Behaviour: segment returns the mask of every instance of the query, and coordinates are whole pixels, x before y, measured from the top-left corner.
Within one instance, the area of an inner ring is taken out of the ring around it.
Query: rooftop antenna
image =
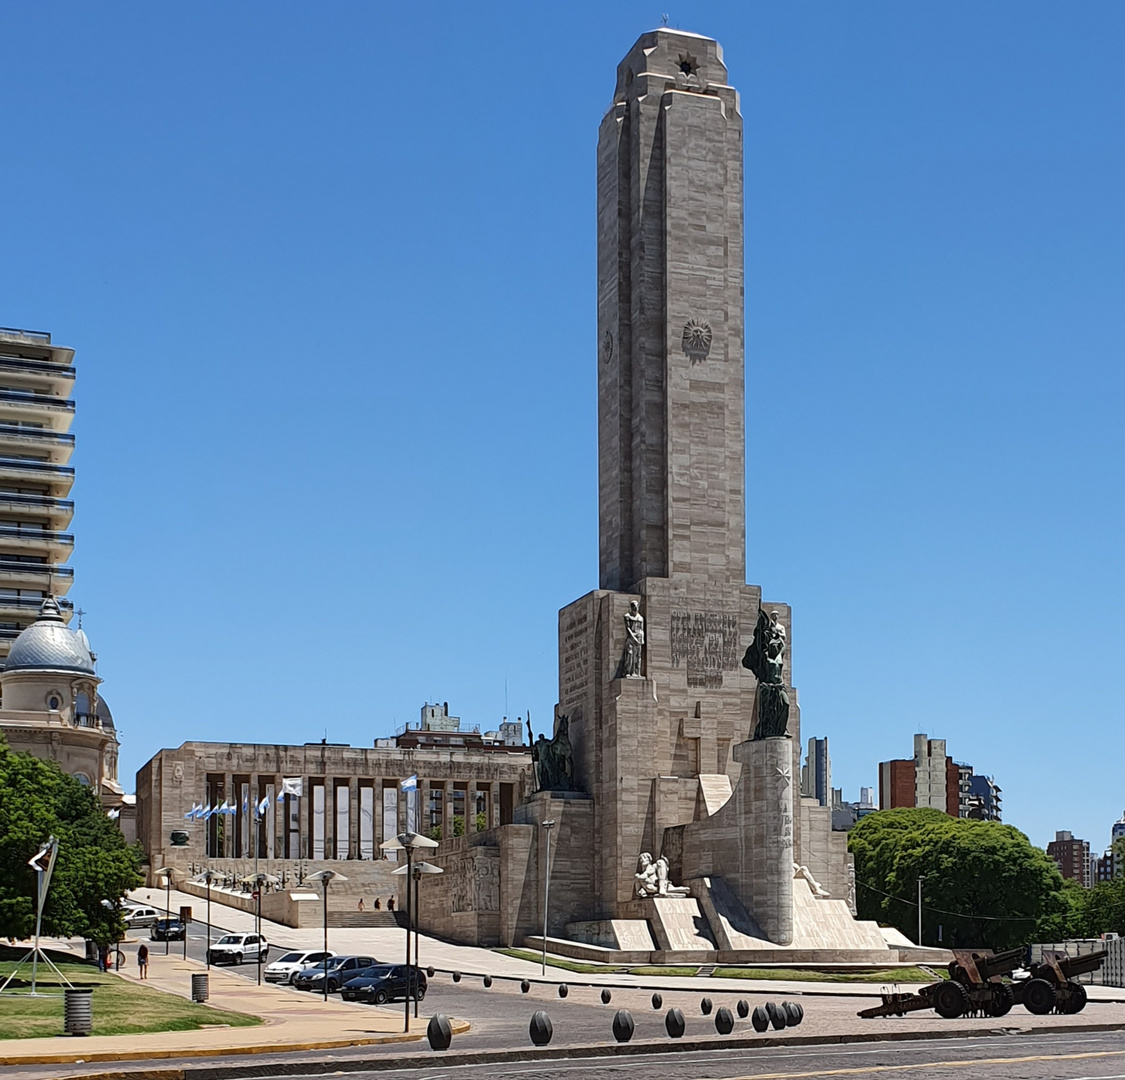
[[[504,691],[505,697],[504,714],[506,718],[509,714],[508,685],[507,679],[505,677],[504,684]]]

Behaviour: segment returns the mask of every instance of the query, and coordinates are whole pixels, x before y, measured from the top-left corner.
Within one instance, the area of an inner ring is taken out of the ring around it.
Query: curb
[[[1092,1024],[1078,1028],[1068,1025],[1034,1028],[983,1028],[925,1032],[911,1031],[882,1033],[784,1037],[772,1036],[670,1040],[619,1044],[614,1043],[580,1046],[428,1053],[424,1055],[306,1061],[250,1065],[224,1065],[109,1072],[69,1073],[57,1080],[236,1080],[293,1075],[302,1076],[413,1069],[429,1069],[519,1062],[585,1058],[624,1057],[720,1050],[894,1042],[917,1042],[979,1038],[1125,1031],[1125,1024]],[[285,1053],[290,1047],[272,1047],[263,1052]]]

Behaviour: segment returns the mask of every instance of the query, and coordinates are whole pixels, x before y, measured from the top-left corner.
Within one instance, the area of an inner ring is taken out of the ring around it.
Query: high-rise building
[[[960,776],[958,766],[946,755],[946,740],[928,738],[924,733],[914,736],[914,759],[903,759],[881,762],[879,766],[880,808],[915,807],[939,809],[955,817],[959,816],[960,796]]]
[[[969,771],[967,782],[967,790],[962,790],[962,808],[960,816],[982,820],[1002,821],[1001,789],[992,777],[972,773],[972,767],[965,766]]]
[[[828,749],[828,739],[812,737],[808,740],[806,761],[801,770],[801,792],[803,796],[816,798],[821,806],[830,805],[831,785],[831,766]]]
[[[1088,841],[1074,838],[1070,831],[1056,831],[1055,839],[1047,845],[1047,853],[1058,865],[1063,877],[1077,881],[1084,887],[1088,888],[1092,884],[1090,849]]]
[[[68,465],[74,446],[74,436],[69,433],[75,407],[69,396],[74,382],[73,349],[52,344],[50,333],[0,327],[0,660],[7,656],[18,633],[36,621],[45,597],[56,596],[62,618],[69,623],[73,605],[64,598],[72,583],[73,569],[66,565],[73,547],[73,536],[66,531],[73,514],[73,502],[68,499],[74,479],[74,469]]]

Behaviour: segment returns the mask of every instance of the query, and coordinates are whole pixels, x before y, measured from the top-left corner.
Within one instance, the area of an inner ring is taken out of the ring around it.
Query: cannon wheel
[[[991,995],[987,1007],[988,1015],[995,1017],[1005,1016],[1013,1007],[1014,999],[1011,987],[1002,983],[994,983],[991,988]]]
[[[953,1019],[962,1015],[967,1009],[969,1005],[968,993],[962,984],[953,980],[949,980],[940,984],[934,992],[934,1009],[941,1016],[948,1019]]]
[[[1068,981],[1066,985],[1067,992],[1065,1012],[1068,1014],[1075,1014],[1081,1012],[1084,1008],[1087,1002],[1087,993],[1082,985],[1073,981]]]
[[[1023,996],[1025,1008],[1030,1012],[1036,1015],[1045,1015],[1051,1012],[1056,1003],[1056,992],[1054,987],[1047,979],[1036,978],[1028,981],[1025,987]]]

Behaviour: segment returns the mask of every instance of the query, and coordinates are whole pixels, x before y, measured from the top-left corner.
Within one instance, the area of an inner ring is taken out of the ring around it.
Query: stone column
[[[442,839],[447,841],[453,837],[453,782],[446,779],[443,783],[443,806]]]
[[[237,828],[237,815],[228,814],[223,816],[224,845],[222,855],[227,858],[234,858],[234,850],[235,832]],[[224,798],[228,804],[238,806],[238,797],[235,791],[233,773],[227,772],[224,775]]]
[[[349,779],[348,785],[349,797],[349,854],[351,858],[358,859],[360,855],[360,819],[361,815],[359,797],[359,777],[353,774]]]
[[[477,784],[475,780],[470,780],[467,786],[466,795],[466,835],[477,832],[476,819]]]
[[[735,749],[735,757],[743,766],[742,782],[746,785],[745,822],[746,863],[742,867],[742,885],[750,899],[750,909],[769,941],[783,946],[791,944],[793,937],[794,825],[793,819],[794,797],[792,762],[792,740],[784,736],[740,743]]]

